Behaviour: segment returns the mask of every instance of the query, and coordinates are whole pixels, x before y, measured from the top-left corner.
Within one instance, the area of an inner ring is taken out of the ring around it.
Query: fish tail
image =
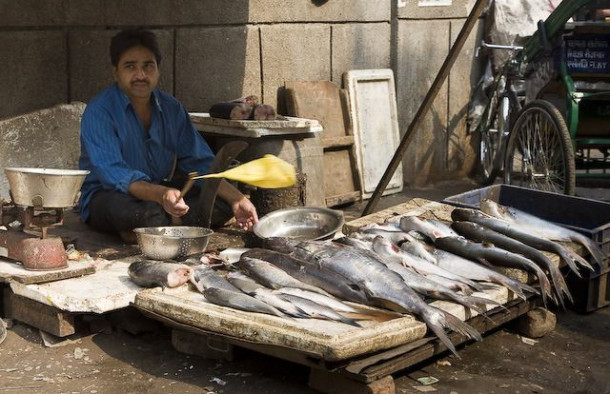
[[[444,319],[442,315],[438,316],[441,311],[433,309],[434,315],[431,317],[432,313],[428,312],[422,314],[422,318],[426,323],[427,326],[439,339],[458,359],[462,359],[461,358],[455,347],[447,335],[444,330],[444,326],[446,326],[446,319]]]
[[[500,283],[511,291],[521,299],[526,300],[527,298],[524,292],[526,291],[536,295],[540,295],[540,292],[534,288],[526,284],[517,281],[507,277],[503,280]]]
[[[343,323],[357,327],[364,327],[355,320],[344,316],[340,315],[342,314],[337,314],[341,317],[339,317],[339,321],[340,321]]]
[[[556,298],[556,304],[560,306],[565,310],[564,297],[568,299],[573,304],[573,299],[571,294],[565,281],[561,273],[558,269],[554,268],[549,270],[549,273],[554,286],[557,297]]]
[[[475,329],[469,325],[453,315],[447,312],[443,311],[445,324],[444,326],[467,337],[478,341],[482,340],[481,334]]]
[[[577,265],[575,263],[575,257],[573,256],[579,256],[574,253],[575,254],[571,254],[569,250],[563,247],[558,245],[558,246],[555,251],[566,264],[567,264],[571,271],[575,273],[578,277],[578,278],[582,278],[582,276]]]
[[[571,237],[572,240],[581,244],[587,249],[597,263],[601,265],[605,257],[604,253],[594,241],[581,234],[577,234]],[[594,270],[589,264],[589,269]]]
[[[592,265],[585,259],[572,250],[571,249],[567,249],[568,254],[572,257],[574,261],[578,263],[583,267],[589,269],[590,271],[594,271],[594,269]]]

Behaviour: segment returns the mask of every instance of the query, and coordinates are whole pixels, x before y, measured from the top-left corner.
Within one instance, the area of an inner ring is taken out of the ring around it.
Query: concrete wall
[[[153,0],[146,2],[130,0],[0,0],[0,54],[4,69],[0,76],[0,119],[72,101],[86,102],[97,92],[112,82],[108,49],[110,37],[122,28],[142,26],[157,32],[164,56],[161,66],[161,87],[173,94],[191,111],[206,111],[212,103],[254,93],[266,103],[276,106],[281,111],[283,104],[278,92],[286,80],[329,80],[341,84],[343,72],[353,69],[393,68],[395,73],[400,129],[405,131],[472,6],[473,0],[376,0],[316,0],[289,2],[281,0],[180,0]],[[473,48],[477,39],[473,35],[461,56],[405,158],[403,167],[406,184],[421,185],[443,179],[465,176],[471,168],[474,154],[465,127],[465,112],[471,84],[479,70],[473,66]],[[436,1],[449,6],[421,6]]]

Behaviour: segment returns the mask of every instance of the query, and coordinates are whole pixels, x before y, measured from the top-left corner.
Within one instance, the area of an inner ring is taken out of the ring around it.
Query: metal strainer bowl
[[[168,226],[164,227],[147,227],[137,228],[133,230],[136,234],[139,246],[141,251],[146,257],[156,260],[165,260],[174,259],[204,252],[208,244],[210,235],[214,233],[211,229],[202,227],[178,226]]]

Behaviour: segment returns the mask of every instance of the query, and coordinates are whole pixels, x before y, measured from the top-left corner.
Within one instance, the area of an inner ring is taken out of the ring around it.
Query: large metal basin
[[[214,233],[212,229],[201,227],[179,226],[163,226],[161,227],[147,227],[137,228],[133,230],[136,234],[139,246],[142,254],[151,259],[158,260],[167,260],[180,258],[195,254],[204,252],[208,244],[210,235]]]
[[[301,240],[313,240],[332,239],[336,232],[342,229],[344,222],[343,212],[321,207],[293,207],[274,211],[262,217],[253,229],[254,233],[259,237],[263,239],[274,237],[286,237]]]
[[[16,205],[25,207],[66,208],[72,207],[76,204],[81,186],[85,178],[89,171],[83,170],[56,169],[36,168],[5,168],[5,174],[8,180],[10,187],[12,199]]]

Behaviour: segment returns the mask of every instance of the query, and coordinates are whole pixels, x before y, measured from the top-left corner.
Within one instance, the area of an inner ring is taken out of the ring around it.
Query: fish
[[[452,301],[474,310],[484,315],[486,311],[486,305],[501,306],[495,301],[479,297],[459,294],[442,284],[432,279],[429,279],[427,275],[420,274],[413,269],[406,267],[398,261],[383,258],[383,255],[379,260],[391,270],[397,273],[405,282],[408,286],[423,295],[432,298]],[[375,253],[366,250],[361,253]],[[449,280],[448,278],[440,276],[441,278]],[[453,283],[457,283],[454,279]]]
[[[482,291],[484,289],[476,283],[456,273],[448,271],[437,265],[410,254],[402,250],[395,245],[391,243],[386,239],[382,237],[376,237],[373,242],[373,251],[383,257],[412,268],[417,272],[423,275],[432,274],[440,276],[463,284],[478,291]]]
[[[286,287],[299,288],[326,295],[327,293],[318,287],[307,284],[291,276],[283,270],[268,262],[260,259],[242,256],[237,264],[241,270],[258,282],[270,288],[275,289]]]
[[[426,219],[415,216],[408,216],[400,218],[400,227],[404,232],[416,231],[426,236],[433,241],[438,238],[449,236],[456,236],[457,234],[447,225],[439,221]]]
[[[478,210],[467,208],[457,208],[452,211],[451,216],[454,221],[468,221],[473,222],[508,236],[534,248],[554,253],[558,255],[578,277],[582,277],[576,262],[589,265],[583,258],[570,249],[548,239],[532,234],[526,230],[521,229],[516,225],[507,221],[490,216]]]
[[[436,258],[426,247],[423,243],[411,235],[406,232],[406,242],[403,242],[400,246],[401,249],[406,252],[416,256],[429,262],[435,264],[439,263]]]
[[[358,310],[333,297],[328,295],[324,295],[319,293],[310,291],[302,288],[283,287],[276,290],[283,294],[288,294],[311,300],[318,304],[326,306],[334,310],[339,312],[354,313],[358,313]]]
[[[547,305],[547,297],[554,298],[549,280],[543,270],[536,264],[530,260],[520,255],[493,246],[469,241],[463,237],[459,236],[455,237],[445,237],[436,239],[434,242],[435,247],[439,248],[464,257],[478,261],[487,262],[493,265],[522,269],[533,273],[537,278],[542,291],[541,292],[542,299],[545,306]]]
[[[310,317],[307,313],[298,306],[275,293],[270,289],[265,287],[249,277],[240,272],[231,272],[227,277],[228,281],[237,288],[248,295],[260,301],[277,309],[288,316],[303,318]]]
[[[367,298],[365,292],[355,284],[347,280],[335,272],[325,267],[302,260],[281,252],[266,249],[252,248],[244,253],[242,256],[256,258],[269,262],[280,268],[293,277],[305,283],[318,287],[335,296],[341,299],[363,304],[367,304]]]
[[[439,266],[451,272],[458,272],[465,277],[476,281],[492,283],[503,286],[507,288],[519,297],[525,300],[527,297],[525,293],[540,294],[535,288],[516,280],[508,277],[494,270],[480,264],[476,262],[438,248],[433,248],[432,252],[437,259]]]
[[[520,254],[530,259],[548,271],[557,294],[561,306],[565,308],[563,301],[564,296],[573,304],[573,298],[563,277],[557,265],[554,263],[545,255],[538,250],[522,243],[514,239],[472,222],[457,221],[451,224],[452,228],[464,236],[476,242],[487,242],[509,251]]]
[[[244,311],[262,313],[282,317],[284,316],[278,309],[243,292],[232,284],[225,278],[210,267],[206,265],[201,265],[194,268],[191,281],[195,286],[204,296],[208,301],[214,304]]]
[[[595,261],[601,266],[606,256],[594,241],[582,234],[567,228],[542,219],[536,216],[512,207],[502,206],[488,199],[481,202],[481,211],[495,217],[517,224],[528,231],[541,237],[557,241],[570,241],[581,244],[592,256]],[[593,271],[594,269],[587,263],[585,267]]]
[[[182,264],[148,260],[144,260],[131,263],[128,268],[128,275],[134,283],[142,287],[155,287],[159,286],[172,288],[180,286],[188,282],[193,272],[189,266]]]
[[[343,316],[333,309],[327,306],[316,303],[315,301],[292,294],[279,292],[276,289],[275,293],[279,294],[281,298],[295,305],[306,313],[309,318],[313,318],[325,320],[336,321],[358,327],[362,326],[354,320],[347,317]]]
[[[367,297],[368,304],[383,307],[394,311],[412,313],[421,318],[447,348],[459,357],[454,346],[443,329],[448,328],[472,339],[481,340],[482,338],[479,332],[456,317],[444,311],[429,305],[412,289],[407,285],[401,277],[376,259],[359,253],[359,249],[348,245],[340,245],[310,241],[297,241],[279,237],[267,239],[267,245],[273,249],[281,251],[290,251],[291,255],[298,258],[326,268],[337,273],[347,281],[363,290]],[[324,289],[332,293],[328,287]]]

